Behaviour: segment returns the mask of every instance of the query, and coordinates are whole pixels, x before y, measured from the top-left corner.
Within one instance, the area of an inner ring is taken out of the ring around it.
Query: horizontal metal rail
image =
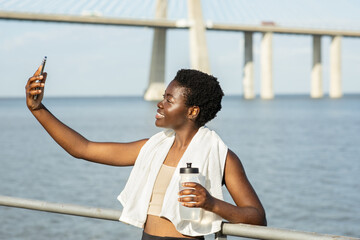
[[[0,196],[0,205],[11,207],[22,208],[41,211],[57,213],[70,215],[81,216],[85,217],[103,219],[108,220],[119,221],[120,216],[122,212],[119,210],[90,207],[85,207],[85,206],[69,204],[57,203],[53,203],[49,202],[30,199],[26,199],[6,196]]]
[[[111,25],[142,27],[162,28],[179,29],[186,29],[191,26],[191,22],[185,19],[179,20],[151,19],[144,19],[118,18],[98,16],[67,15],[57,14],[32,13],[20,12],[0,11],[0,19],[11,20],[36,21],[51,22],[73,23],[84,24]],[[360,31],[342,30],[319,29],[313,28],[307,28],[285,27],[274,25],[254,25],[232,24],[213,23],[212,21],[207,21],[206,26],[206,30],[227,31],[252,32],[271,32],[283,34],[317,35],[322,35],[335,36],[340,35],[344,37],[360,37]]]
[[[50,212],[71,215],[108,220],[119,221],[121,211],[119,210],[107,209],[91,207],[87,207],[79,205],[56,203],[52,203],[43,201],[5,196],[0,196],[0,205],[4,206],[29,209],[34,210]],[[347,240],[360,240],[360,238],[354,238],[342,236],[329,235],[314,233],[297,231],[285,229],[281,229],[243,224],[233,224],[224,222],[222,225],[222,229],[221,233],[224,235],[228,235],[259,239],[272,240],[307,240],[311,239],[318,240],[332,240],[336,239]]]

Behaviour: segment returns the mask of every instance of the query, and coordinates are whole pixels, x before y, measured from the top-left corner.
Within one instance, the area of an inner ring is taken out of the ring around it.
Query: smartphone
[[[42,75],[44,70],[47,58],[47,57],[46,55],[43,59],[41,66],[42,65],[41,73],[38,75]],[[33,99],[36,100],[38,96],[39,95],[34,95]],[[35,82],[40,82],[40,80],[36,80]],[[37,90],[41,89],[37,87],[36,90]]]

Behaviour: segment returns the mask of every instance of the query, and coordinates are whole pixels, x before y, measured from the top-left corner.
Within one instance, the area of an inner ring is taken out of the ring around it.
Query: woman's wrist
[[[211,195],[211,199],[210,197],[209,203],[205,209],[205,210],[210,211],[214,213],[216,213],[219,208],[219,202],[220,200],[212,196]]]
[[[37,111],[43,109],[45,109],[44,105],[41,103],[36,107],[34,108],[29,108],[29,109],[33,114]]]

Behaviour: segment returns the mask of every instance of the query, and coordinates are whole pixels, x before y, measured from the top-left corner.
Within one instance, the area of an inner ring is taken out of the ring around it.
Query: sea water
[[[293,96],[277,96],[272,100],[245,100],[240,97],[226,97],[223,102],[223,108],[208,126],[219,134],[230,149],[239,156],[249,179],[266,209],[268,223],[270,227],[285,228],[331,234],[360,237],[360,95],[346,95],[340,99],[311,99],[306,94]],[[132,167],[114,167],[101,165],[73,158],[54,142],[27,109],[23,98],[1,98],[0,103],[0,195],[115,209],[122,209],[121,204],[115,199],[123,188],[130,173]],[[143,101],[140,97],[115,97],[111,98],[45,98],[44,103],[53,114],[66,124],[90,140],[99,141],[128,142],[150,137],[161,129],[155,127],[156,103]],[[81,240],[98,239],[141,239],[141,229],[118,222],[93,219],[5,207],[0,206],[0,239],[40,239],[77,239]],[[232,203],[231,197],[224,187],[225,200]],[[233,236],[227,239],[238,239]]]

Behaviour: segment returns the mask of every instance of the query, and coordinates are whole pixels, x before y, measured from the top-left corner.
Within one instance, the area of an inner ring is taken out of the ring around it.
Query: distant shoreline
[[[109,99],[114,98],[114,99],[118,98],[129,99],[133,98],[134,99],[143,99],[143,95],[122,95],[98,96],[95,95],[91,96],[48,96],[44,99],[94,99],[98,98]],[[283,94],[279,93],[281,94],[275,94],[274,99],[278,98],[299,97],[303,97],[311,99],[309,94],[302,93],[296,94],[298,93],[292,94]],[[9,99],[23,99],[26,97],[24,96],[0,96],[0,100]],[[360,93],[344,93],[342,98],[355,97],[360,97]],[[224,99],[229,98],[237,98],[242,97],[244,96],[239,94],[236,94],[232,95],[225,95]],[[323,98],[318,98],[321,99],[325,99],[330,98],[328,94],[324,94]],[[255,99],[253,100],[260,99],[260,95],[256,95]],[[250,101],[252,100],[248,100],[246,101]]]

